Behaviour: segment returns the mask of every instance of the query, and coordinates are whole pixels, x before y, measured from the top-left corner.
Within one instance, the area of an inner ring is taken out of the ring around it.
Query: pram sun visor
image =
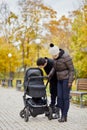
[[[28,77],[28,79],[39,79],[37,78],[42,79],[48,79],[48,77],[46,76],[31,76],[33,77]]]
[[[39,84],[41,85],[35,84],[37,85],[33,84],[30,84],[28,87],[33,89],[34,87],[36,90],[40,89],[38,90],[46,88],[46,86],[42,84],[43,85]]]
[[[33,79],[39,78],[43,79],[44,78],[49,78],[47,76],[43,76],[43,75],[42,71],[38,68],[36,68],[32,69],[34,68],[28,70],[28,79],[32,78]]]
[[[34,68],[36,69],[32,68],[28,70],[28,77],[35,76],[43,76],[43,74],[41,70],[36,68]]]

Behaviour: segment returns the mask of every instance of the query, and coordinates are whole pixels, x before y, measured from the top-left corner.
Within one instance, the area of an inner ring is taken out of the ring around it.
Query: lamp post
[[[9,60],[9,75],[8,86],[11,87],[12,87],[12,83],[11,76],[11,60],[12,54],[10,53],[8,54]]]
[[[10,53],[8,54],[9,60],[9,67],[10,69],[9,74],[9,78],[11,78],[11,60],[10,60],[12,56],[12,54]]]
[[[37,45],[37,56],[39,59],[39,45],[41,41],[40,39],[36,39],[35,41]]]

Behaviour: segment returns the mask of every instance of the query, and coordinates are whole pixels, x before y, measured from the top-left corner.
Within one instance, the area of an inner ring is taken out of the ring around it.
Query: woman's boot
[[[62,116],[64,117],[60,117],[62,118],[57,121],[61,122],[67,122],[67,116]]]

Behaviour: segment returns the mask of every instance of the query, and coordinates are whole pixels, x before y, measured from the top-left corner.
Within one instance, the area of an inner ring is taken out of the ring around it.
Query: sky
[[[82,5],[84,0],[41,0],[45,2],[44,3],[48,6],[52,8],[56,11],[57,11],[57,15],[59,19],[62,15],[64,15],[68,16],[69,12],[70,12],[77,9],[81,6],[81,3]],[[2,1],[6,1],[8,4],[10,8],[13,12],[18,13],[18,9],[17,2],[19,0],[0,0],[0,4]]]
[[[63,15],[68,15],[69,13],[70,12],[77,9],[81,6],[83,0],[44,0],[45,3],[50,6],[55,10],[57,11],[58,18],[59,17],[61,17]]]

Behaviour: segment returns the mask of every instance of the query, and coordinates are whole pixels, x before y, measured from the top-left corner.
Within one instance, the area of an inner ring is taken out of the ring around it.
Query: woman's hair
[[[37,63],[38,66],[42,66],[46,63],[46,59],[44,58],[38,58]]]

